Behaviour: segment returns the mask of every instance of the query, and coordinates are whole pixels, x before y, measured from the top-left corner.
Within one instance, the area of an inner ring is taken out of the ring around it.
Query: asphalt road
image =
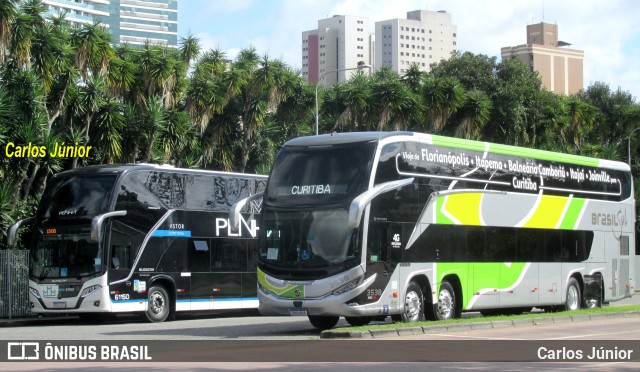
[[[640,364],[623,358],[585,363],[584,360],[550,360],[535,362],[539,348],[547,345],[554,350],[565,348],[584,348],[585,357],[593,348],[631,347],[635,353],[640,354],[640,317],[617,319],[603,319],[580,322],[494,329],[483,329],[427,335],[364,340],[320,340],[318,331],[311,326],[306,318],[243,316],[234,313],[223,316],[183,316],[176,321],[150,325],[132,317],[121,317],[115,321],[100,323],[82,322],[76,318],[39,320],[26,322],[18,320],[0,322],[0,340],[20,342],[34,340],[48,342],[57,347],[77,343],[120,345],[124,343],[143,345],[151,344],[153,360],[149,362],[58,362],[0,363],[0,370],[49,371],[76,370],[116,371],[137,369],[154,370],[232,370],[333,371],[337,370],[360,371],[467,370],[600,370],[640,370]],[[490,355],[513,355],[513,361],[497,363]],[[632,298],[611,305],[640,304],[640,294]],[[348,326],[342,319],[338,326]],[[614,345],[604,340],[616,340]],[[442,360],[436,363],[427,360]]]

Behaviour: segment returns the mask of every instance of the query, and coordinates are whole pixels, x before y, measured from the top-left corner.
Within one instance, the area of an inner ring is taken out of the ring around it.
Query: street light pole
[[[315,93],[315,114],[316,124],[315,122],[316,135],[320,134],[319,133],[319,124],[318,103],[318,90],[320,81],[329,73],[335,73],[343,71],[356,70],[361,70],[365,68],[371,68],[372,66],[367,64],[360,60],[357,67],[340,69],[327,71],[321,74],[316,84]]]
[[[631,165],[631,150],[630,146],[631,138],[636,131],[640,130],[640,127],[637,127],[629,134],[628,139],[628,163],[630,167]]]

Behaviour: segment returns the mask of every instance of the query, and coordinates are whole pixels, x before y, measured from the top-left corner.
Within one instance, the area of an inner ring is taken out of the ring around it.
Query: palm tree
[[[383,130],[388,124],[393,124],[394,129],[407,129],[409,122],[419,111],[419,107],[415,96],[407,85],[401,81],[399,76],[395,73],[386,77],[378,78],[378,74],[375,74],[372,86],[372,100],[375,104],[378,115],[378,119],[377,130]]]
[[[97,148],[102,153],[102,163],[112,164],[115,161],[121,159],[122,155],[122,133],[126,124],[123,112],[123,104],[113,97],[107,97],[104,101],[96,114],[95,120],[96,128],[96,132],[93,138]]]
[[[24,71],[29,71],[31,67],[31,47],[33,40],[35,37],[35,31],[33,27],[31,16],[20,9],[16,14],[11,24],[10,35],[10,54],[14,68]]]
[[[185,110],[193,121],[197,123],[200,130],[201,135],[205,132],[212,116],[217,113],[221,113],[227,102],[225,95],[224,88],[220,79],[215,79],[205,76],[196,75],[191,78],[186,91],[185,102]]]
[[[186,66],[190,66],[191,62],[199,56],[201,49],[199,38],[195,37],[190,33],[185,37],[181,38],[181,44],[179,48],[180,53],[182,60]]]
[[[357,131],[370,129],[370,116],[372,98],[371,87],[369,77],[361,73],[357,73],[346,83],[339,87],[337,91],[338,95],[338,99],[342,100],[345,108],[338,118],[332,131],[337,129],[338,126],[348,128],[348,130]]]
[[[187,146],[191,128],[187,114],[183,111],[173,109],[167,112],[165,124],[159,128],[157,135],[157,141],[160,143],[162,151],[164,163],[170,163],[174,155],[182,151],[183,148]]]
[[[280,61],[270,60],[266,54],[259,63],[259,67],[253,71],[251,65],[244,65],[248,70],[247,72],[251,75],[244,90],[243,105],[243,109],[240,126],[243,134],[243,138],[240,161],[238,168],[239,172],[244,172],[250,155],[250,141],[257,133],[264,122],[266,114],[271,113],[275,114],[277,110],[278,105],[293,92],[295,79],[292,77],[292,73],[285,64]]]
[[[90,72],[94,76],[103,76],[107,73],[109,64],[115,55],[115,51],[111,45],[112,39],[110,34],[100,20],[96,20],[90,24],[84,24],[82,28],[73,29],[71,33],[71,39],[73,46],[76,51],[75,56],[75,63],[84,78],[88,77]]]
[[[560,133],[564,140],[565,146],[574,148],[579,155],[582,151],[582,149],[584,142],[584,136],[591,131],[594,124],[594,120],[596,115],[596,111],[594,107],[582,101],[574,96],[564,98],[564,107],[566,111],[567,123],[561,128]]]
[[[5,1],[0,1],[0,64],[3,64],[5,60],[7,49],[11,39],[11,23],[12,23],[17,11],[17,7],[16,6],[17,0],[7,0]]]
[[[455,136],[468,139],[478,139],[481,132],[491,115],[492,103],[489,97],[483,91],[473,90],[466,93],[464,102],[453,117],[457,124],[455,131]]]
[[[155,96],[149,99],[145,108],[146,108],[142,113],[141,128],[146,136],[147,140],[147,145],[145,153],[142,160],[144,162],[149,162],[151,158],[155,143],[156,134],[160,131],[165,130],[166,118],[166,112],[159,97]]]
[[[442,130],[450,116],[457,111],[463,102],[464,98],[464,89],[456,79],[452,78],[430,78],[425,79],[422,91],[422,96],[425,107],[425,115],[427,122],[427,130],[432,130],[437,133]]]
[[[90,128],[93,118],[104,102],[105,84],[103,79],[98,76],[92,76],[84,82],[84,84],[80,86],[78,98],[79,107],[84,117],[85,125],[82,133],[85,138],[85,143],[89,143],[90,133]]]
[[[135,60],[135,52],[127,45],[116,48],[115,56],[111,61],[108,68],[106,78],[107,84],[111,93],[116,97],[123,99],[127,99],[133,102],[141,103],[139,90],[136,84],[140,71],[139,67]]]
[[[416,63],[412,63],[406,71],[402,77],[402,81],[408,86],[413,93],[417,93],[420,91],[423,79],[427,74],[419,68],[421,67]]]

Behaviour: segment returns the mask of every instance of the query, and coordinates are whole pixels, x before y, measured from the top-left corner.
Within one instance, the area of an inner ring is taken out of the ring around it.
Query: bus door
[[[402,225],[397,223],[379,222],[372,222],[369,227],[369,234],[367,256],[366,276],[369,277],[375,273],[377,276],[375,281],[365,292],[366,300],[370,303],[376,302],[381,298],[386,289],[389,297],[382,302],[384,314],[388,309],[388,304],[395,308],[399,307],[398,299],[401,295],[397,297],[393,297],[393,292],[398,292],[400,276],[396,268],[401,256],[404,239],[402,232]]]
[[[108,283],[120,281],[128,277],[131,271],[136,256],[144,236],[137,231],[122,223],[114,221],[110,225],[110,233],[107,237],[104,257]],[[140,281],[140,278],[131,278],[128,280],[109,286],[109,290],[112,303],[114,305],[113,310],[116,311],[121,307],[124,312],[133,301],[146,298],[146,281]]]

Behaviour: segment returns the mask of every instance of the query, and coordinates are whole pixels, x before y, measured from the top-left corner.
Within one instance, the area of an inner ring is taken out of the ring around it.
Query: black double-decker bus
[[[266,184],[267,176],[184,169],[154,165],[114,165],[85,167],[60,173],[50,179],[35,216],[18,222],[9,228],[9,244],[15,244],[18,227],[27,226],[24,242],[30,247],[29,288],[33,313],[76,313],[88,317],[95,313],[142,312],[150,322],[159,322],[174,318],[177,311],[246,309],[257,307],[256,282],[257,221],[255,215],[260,213],[261,200],[254,200],[241,210],[240,230],[230,230],[229,209],[236,201],[262,191]]]

